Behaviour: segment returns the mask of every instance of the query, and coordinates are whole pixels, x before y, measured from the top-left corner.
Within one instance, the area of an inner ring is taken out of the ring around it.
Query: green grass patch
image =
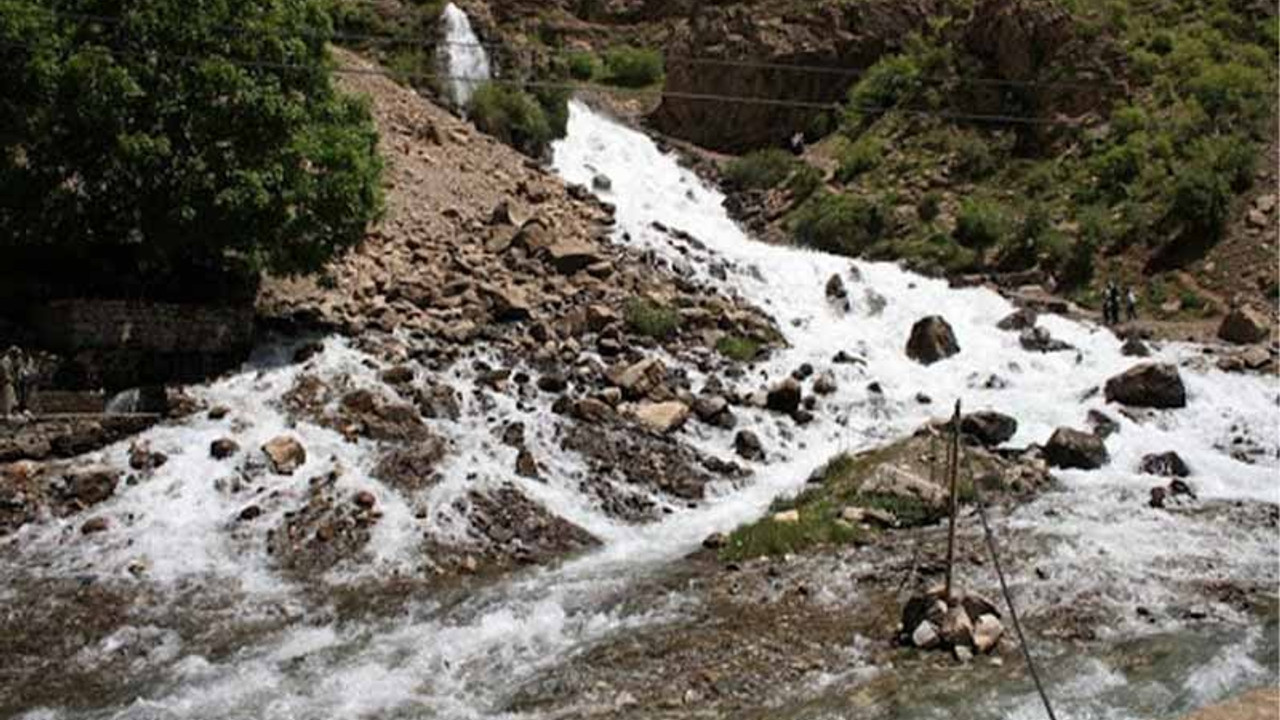
[[[728,335],[720,338],[716,344],[716,350],[725,357],[740,362],[748,362],[754,360],[759,354],[763,346],[761,342],[752,338],[734,335]]]
[[[604,56],[604,72],[601,78],[603,83],[630,88],[642,88],[661,83],[664,76],[664,60],[661,51],[656,49],[622,46],[608,50]]]
[[[727,182],[735,187],[746,190],[774,188],[783,183],[802,163],[787,151],[775,148],[754,151],[730,161],[723,168],[723,176]]]
[[[720,558],[726,561],[739,561],[759,557],[770,556],[774,557],[821,545],[842,545],[856,542],[865,537],[865,532],[839,519],[839,509],[824,501],[816,501],[799,506],[799,521],[792,523],[776,522],[772,514],[758,522],[741,527],[731,533],[726,544],[720,551]]]
[[[791,230],[798,244],[838,254],[853,256],[859,256],[882,236],[886,228],[885,213],[878,202],[851,195],[819,192],[799,207],[791,217]]]
[[[634,298],[627,301],[624,307],[624,319],[628,326],[636,333],[657,339],[664,339],[676,334],[681,324],[681,319],[678,311],[663,304],[643,298]]]

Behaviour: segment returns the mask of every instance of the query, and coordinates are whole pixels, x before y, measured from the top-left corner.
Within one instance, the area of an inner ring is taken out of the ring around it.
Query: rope
[[[999,582],[1005,602],[1010,614],[1029,673],[1050,720],[1057,719],[1033,658],[1010,590],[1003,570],[995,536],[989,524],[980,490],[972,472],[971,456],[966,454],[965,461],[976,498],[976,504],[985,539]]]

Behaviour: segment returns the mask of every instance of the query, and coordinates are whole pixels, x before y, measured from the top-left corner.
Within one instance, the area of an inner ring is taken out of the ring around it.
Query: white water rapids
[[[453,3],[448,3],[442,12],[443,41],[440,52],[451,93],[451,98],[457,107],[465,110],[475,90],[484,82],[491,78],[490,60],[485,48],[474,31],[469,17]]]
[[[1082,427],[1088,409],[1104,407],[1101,398],[1081,401],[1083,392],[1133,364],[1110,332],[1049,316],[1041,323],[1081,353],[1029,354],[995,324],[1013,308],[985,288],[957,290],[896,268],[752,241],[725,215],[721,195],[658,150],[650,139],[574,102],[566,138],[555,146],[554,169],[568,181],[589,185],[597,173],[613,180],[604,198],[617,206],[617,241],[648,248],[677,267],[740,294],[775,317],[790,346],[754,370],[779,379],[804,362],[836,371],[840,390],[810,426],[744,409],[739,426],[755,428],[773,454],[744,488],[728,489],[698,509],[677,508],[659,522],[639,527],[618,523],[576,490],[582,462],[555,446],[546,408],[465,408],[462,426],[436,428],[455,439],[458,449],[425,504],[445,508],[468,487],[510,480],[543,505],[601,537],[605,546],[559,567],[524,572],[451,605],[418,600],[393,620],[341,624],[305,617],[217,659],[188,652],[173,638],[141,668],[153,676],[130,704],[94,711],[53,708],[32,711],[28,718],[495,718],[518,686],[593,643],[681,616],[688,609],[684,597],[641,609],[624,603],[629,586],[691,550],[707,535],[758,517],[777,494],[797,490],[811,471],[838,451],[868,447],[902,435],[962,398],[968,411],[991,407],[1019,419],[1017,445],[1045,441],[1056,426]],[[1148,509],[1140,499],[1155,480],[1133,474],[1142,454],[1176,449],[1192,468],[1200,498],[1280,501],[1276,475],[1277,385],[1273,379],[1183,369],[1190,405],[1137,425],[1109,409],[1122,428],[1107,441],[1112,463],[1098,472],[1059,472],[1066,486],[1003,519],[1006,527],[1030,528],[1049,539],[1039,565],[1052,569],[1053,583],[1034,585],[1017,573],[1013,584],[1031,610],[1055,592],[1096,592],[1124,607],[1169,603],[1170,585],[1195,567],[1220,578],[1276,578],[1274,537],[1267,533]],[[151,431],[145,437],[174,458],[149,483],[125,489],[101,509],[135,521],[101,536],[80,537],[70,523],[22,531],[22,555],[34,564],[58,557],[39,572],[124,576],[140,558],[159,587],[177,587],[194,578],[220,578],[245,594],[244,613],[291,610],[295,590],[274,572],[260,543],[238,543],[223,530],[244,500],[229,500],[211,488],[215,467],[204,449],[226,429],[201,419]],[[1190,692],[1184,706],[1208,703],[1244,686],[1276,680],[1257,658],[1258,633],[1247,633],[1173,675],[1135,686],[1102,659],[1059,657],[1050,671],[1062,718],[1131,718],[1156,699]],[[375,488],[386,514],[370,543],[376,558],[362,568],[334,571],[344,579],[413,569],[418,563],[412,507],[368,475],[371,453],[327,430],[301,423],[292,430],[308,447],[309,460],[283,488],[301,495],[306,479],[338,463],[349,469],[343,485]],[[257,367],[201,390],[206,399],[252,421],[241,443],[254,448],[288,426],[271,402],[292,384],[298,368],[259,360]],[[510,476],[513,452],[492,444],[485,417],[520,415],[551,480],[545,484]],[[903,350],[911,323],[931,313],[944,315],[954,328],[963,352],[926,368],[908,360]],[[964,718],[1040,717],[1033,697],[1023,688],[1012,694],[974,693]],[[332,338],[314,364],[372,383],[375,375],[349,343]],[[824,297],[825,281],[853,265],[863,279],[848,282],[856,309],[847,316],[833,311]],[[1235,461],[1222,449],[1241,428],[1248,428],[1268,450],[1255,466]],[[701,426],[684,429],[707,452],[728,457],[731,434]],[[706,249],[684,247],[650,225],[654,220],[694,236]],[[1158,359],[1177,363],[1199,352],[1173,343],[1158,350]],[[1101,630],[1122,637],[1152,631],[1134,620]],[[866,366],[830,364],[837,350],[859,354]],[[109,646],[85,650],[109,655],[131,640],[114,636]],[[867,291],[887,300],[882,312],[872,313]],[[984,387],[992,373],[1008,380],[1004,390]],[[432,518],[445,532],[456,519],[444,513]],[[106,458],[123,463],[126,447],[106,450]],[[708,269],[724,262],[726,279],[714,280]],[[953,717],[954,708],[939,708],[922,716]],[[460,367],[452,380],[466,385],[470,371]],[[932,406],[915,402],[917,392],[931,396]],[[882,385],[883,395],[866,390],[872,380]]]

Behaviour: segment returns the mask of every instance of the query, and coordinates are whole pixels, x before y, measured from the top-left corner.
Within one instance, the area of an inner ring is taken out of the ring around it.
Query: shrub
[[[858,82],[853,85],[848,94],[848,103],[845,110],[845,124],[851,128],[861,126],[868,117],[874,117],[892,108],[918,90],[921,84],[921,71],[914,59],[906,55],[894,55],[883,58],[873,65]]]
[[[122,24],[104,25],[52,14],[44,0],[8,0],[0,12],[0,42],[18,45],[0,52],[5,88],[0,113],[0,255],[8,261],[15,249],[57,248],[68,262],[100,253],[128,255],[155,277],[183,268],[227,269],[232,265],[283,273],[315,271],[337,253],[361,240],[381,206],[381,166],[375,128],[366,102],[339,93],[332,84],[332,63],[327,47],[328,3],[318,0],[267,0],[202,4],[196,13],[186,0],[69,0],[56,6],[63,13],[120,17]],[[127,39],[128,52],[106,51]],[[191,57],[191,62],[166,62],[163,57]],[[261,63],[250,70],[238,63]]]
[[[671,336],[679,329],[681,322],[680,315],[676,310],[654,301],[642,298],[633,298],[624,305],[624,319],[628,326],[636,333],[658,339],[663,339]]]
[[[645,87],[659,82],[663,78],[664,66],[662,54],[659,50],[624,46],[609,50],[605,56],[604,62],[606,70],[605,83],[626,87]]]
[[[881,142],[865,134],[856,141],[843,147],[838,156],[839,165],[836,171],[836,179],[843,183],[848,183],[858,176],[875,168],[880,164],[883,156],[883,147]]]
[[[1146,113],[1142,108],[1131,105],[1126,105],[1113,112],[1111,120],[1112,127],[1121,138],[1125,138],[1135,133],[1145,130],[1149,121]]]
[[[570,77],[582,81],[589,81],[595,78],[600,68],[598,59],[593,53],[586,51],[577,51],[569,54],[567,58],[567,66]]]
[[[1008,221],[1005,211],[998,203],[980,199],[967,199],[961,204],[954,233],[955,240],[962,246],[979,251],[987,249],[998,244],[1007,232]]]
[[[884,213],[878,204],[856,196],[821,193],[812,198],[797,210],[793,222],[793,232],[796,240],[799,244],[838,254],[855,256],[860,254],[881,237],[884,230]]]
[[[962,133],[955,143],[955,168],[960,177],[971,180],[977,180],[987,177],[996,170],[996,160],[987,142],[975,134],[971,133]]]
[[[491,83],[485,83],[475,90],[470,101],[469,115],[479,129],[527,153],[535,155],[540,154],[554,138],[553,128],[541,103],[533,96],[516,87]]]
[[[1208,65],[1188,83],[1189,90],[1211,117],[1247,123],[1263,119],[1269,112],[1273,85],[1263,71],[1233,62]]]
[[[940,213],[942,197],[941,193],[937,191],[929,191],[922,196],[917,203],[916,208],[918,218],[923,222],[929,223],[936,219]]]
[[[1208,233],[1215,240],[1224,226],[1228,213],[1231,194],[1229,184],[1223,176],[1213,168],[1201,163],[1189,163],[1179,170],[1174,180],[1172,206],[1170,210],[1171,218],[1182,223],[1192,229]]]
[[[725,168],[724,177],[733,186],[743,189],[767,189],[775,187],[783,182],[800,163],[795,157],[785,150],[772,148],[755,151],[730,161]]]
[[[734,335],[727,335],[720,338],[716,344],[716,350],[721,354],[730,359],[741,362],[748,362],[755,359],[758,355],[762,346],[760,342],[752,338]]]
[[[794,202],[798,203],[806,200],[823,185],[823,177],[821,171],[806,163],[800,162],[786,183],[786,187],[791,194]]]
[[[1092,158],[1090,162],[1092,171],[1095,176],[1097,189],[1108,196],[1116,198],[1123,196],[1127,185],[1138,177],[1145,161],[1145,153],[1140,144],[1141,138],[1134,136],[1127,141],[1112,146]]]

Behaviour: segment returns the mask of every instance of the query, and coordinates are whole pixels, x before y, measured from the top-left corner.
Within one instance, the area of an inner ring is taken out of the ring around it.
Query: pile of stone
[[[912,597],[903,608],[901,642],[923,650],[939,650],[951,652],[961,663],[967,663],[977,655],[997,652],[1004,630],[1000,612],[992,602],[977,594],[970,594],[948,600],[942,588],[938,587]]]

